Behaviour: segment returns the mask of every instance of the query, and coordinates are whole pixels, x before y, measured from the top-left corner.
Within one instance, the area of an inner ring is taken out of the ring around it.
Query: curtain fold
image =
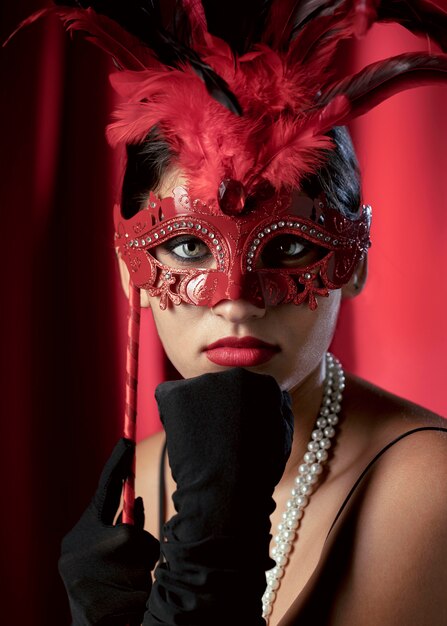
[[[61,537],[77,520],[94,491],[100,471],[122,429],[127,304],[120,287],[113,246],[112,206],[119,194],[120,164],[106,145],[103,130],[114,102],[107,78],[110,63],[99,50],[77,38],[71,43],[54,20],[46,20],[18,34],[0,54],[2,89],[1,208],[5,242],[2,315],[3,449],[4,504],[2,542],[2,584],[7,600],[1,610],[3,623],[63,626],[70,623],[66,597],[56,569]],[[365,292],[354,301],[345,302],[333,348],[350,371],[441,413],[447,414],[442,357],[447,353],[446,309],[447,231],[446,181],[447,87],[423,88],[397,96],[351,126],[364,173],[365,202],[374,205],[373,245],[370,256],[370,275]],[[152,394],[155,387],[169,371],[149,311],[143,311],[139,395],[139,439],[160,428]],[[367,38],[374,43],[375,59],[403,49],[421,49],[421,41],[394,27],[377,27]],[[0,7],[2,41],[22,18],[43,5],[37,1],[23,0]],[[357,46],[353,62],[360,65],[370,61],[364,44]]]

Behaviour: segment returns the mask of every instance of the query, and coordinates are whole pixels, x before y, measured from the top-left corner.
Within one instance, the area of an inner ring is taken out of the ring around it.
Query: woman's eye
[[[204,243],[197,239],[192,239],[185,242],[176,245],[170,248],[171,253],[185,259],[195,259],[201,257],[209,251],[208,247]]]
[[[212,266],[214,262],[214,258],[208,246],[201,240],[195,237],[187,236],[181,237],[181,236],[167,241],[156,247],[152,254],[163,264],[173,267],[188,263],[197,266],[208,267]]]
[[[283,267],[294,267],[313,262],[321,257],[321,249],[305,240],[293,235],[281,235],[270,240],[265,246],[262,252],[260,260],[262,267],[272,268]]]

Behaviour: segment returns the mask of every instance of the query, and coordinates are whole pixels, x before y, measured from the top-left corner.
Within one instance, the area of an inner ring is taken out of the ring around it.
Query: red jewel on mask
[[[232,216],[241,215],[245,207],[246,194],[244,186],[241,182],[233,179],[228,178],[222,180],[218,189],[218,201],[220,209],[224,214]]]

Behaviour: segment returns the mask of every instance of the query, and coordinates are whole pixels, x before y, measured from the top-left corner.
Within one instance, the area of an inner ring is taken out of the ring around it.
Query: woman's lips
[[[209,360],[218,365],[232,367],[248,367],[262,364],[270,360],[279,351],[279,347],[262,341],[253,337],[244,337],[240,338],[234,337],[226,337],[215,342],[207,346],[204,351]]]

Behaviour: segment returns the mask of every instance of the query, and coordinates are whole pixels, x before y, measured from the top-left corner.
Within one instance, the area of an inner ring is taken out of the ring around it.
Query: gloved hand
[[[127,439],[120,439],[104,468],[94,497],[79,521],[63,539],[59,568],[69,599],[74,626],[124,626],[128,624],[140,626],[151,587],[151,572],[159,557],[159,542],[144,529],[144,512],[142,498],[137,498],[135,504],[135,526],[120,523],[114,526],[113,520],[119,506],[123,480],[130,472],[135,445]]]
[[[157,388],[156,395],[162,422],[166,432],[169,461],[177,487],[173,500],[177,513],[166,524],[164,530],[165,540],[160,546],[167,562],[158,566],[155,572],[155,581],[143,622],[144,626],[166,625],[215,626],[234,624],[263,625],[261,598],[266,585],[264,572],[275,565],[269,556],[270,530],[270,515],[275,507],[272,494],[283,473],[291,449],[293,434],[293,420],[288,393],[282,393],[274,378],[238,368],[186,380],[164,383]]]

